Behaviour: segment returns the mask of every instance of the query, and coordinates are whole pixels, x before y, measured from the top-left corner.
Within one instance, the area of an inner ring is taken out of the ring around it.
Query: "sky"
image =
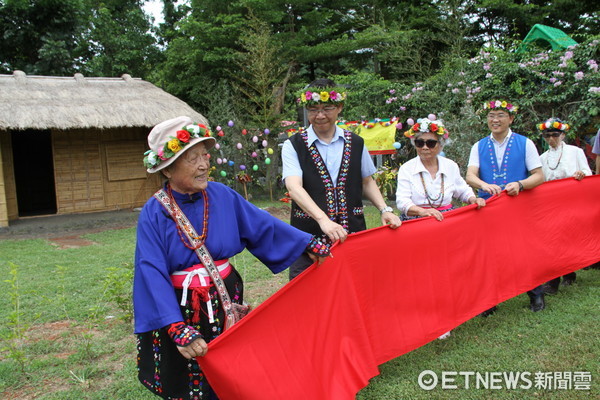
[[[143,9],[154,18],[154,24],[157,25],[164,21],[162,14],[163,5],[161,0],[146,0],[145,5],[144,3]]]

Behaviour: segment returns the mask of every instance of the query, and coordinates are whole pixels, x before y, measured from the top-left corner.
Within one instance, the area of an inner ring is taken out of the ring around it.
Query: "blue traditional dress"
[[[160,202],[154,196],[145,204],[138,221],[133,299],[135,320],[135,332],[138,336],[138,368],[140,381],[153,392],[166,399],[216,399],[195,359],[187,360],[180,354],[165,328],[169,324],[180,321],[195,328],[202,334],[205,341],[209,342],[221,334],[224,327],[224,314],[217,291],[212,285],[205,290],[200,301],[193,305],[194,293],[189,289],[185,306],[179,306],[183,289],[175,289],[171,280],[171,275],[200,263],[196,253],[184,245],[173,219]],[[208,218],[207,231],[203,233],[205,198],[201,192],[191,195],[172,192],[173,198],[194,227],[198,235],[206,234],[205,245],[215,261],[227,259],[247,249],[274,273],[284,270],[303,253],[313,236],[292,227],[249,203],[233,190],[219,183],[210,182],[205,192],[208,200]],[[233,303],[241,304],[243,300],[243,282],[235,268],[231,268],[229,275],[222,277]]]

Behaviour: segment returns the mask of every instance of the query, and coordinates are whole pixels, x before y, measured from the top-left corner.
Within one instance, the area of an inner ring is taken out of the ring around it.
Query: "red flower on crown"
[[[184,143],[188,143],[190,138],[190,133],[186,130],[178,130],[176,133],[177,137],[180,141]]]

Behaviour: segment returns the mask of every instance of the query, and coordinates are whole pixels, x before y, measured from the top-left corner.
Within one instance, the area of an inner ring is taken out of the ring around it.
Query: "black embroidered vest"
[[[366,230],[362,200],[362,186],[361,159],[364,146],[364,142],[362,138],[348,131],[344,131],[345,144],[336,187],[335,187],[324,162],[314,143],[309,148],[306,132],[300,132],[292,136],[290,140],[298,156],[299,163],[303,171],[303,187],[319,207],[328,215],[330,219],[341,225],[350,233]],[[302,210],[296,203],[292,201],[292,208],[290,224],[295,227],[314,235],[323,235],[318,223]]]

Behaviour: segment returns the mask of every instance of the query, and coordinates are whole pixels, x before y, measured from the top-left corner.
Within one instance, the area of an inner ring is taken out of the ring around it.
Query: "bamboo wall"
[[[6,227],[9,223],[8,221],[18,218],[18,210],[16,198],[16,186],[14,178],[13,157],[12,153],[11,136],[3,132],[0,136],[0,227]]]
[[[148,129],[143,128],[131,129],[124,128],[107,130],[84,130],[52,131],[56,191],[57,195],[57,214],[64,214],[141,207],[160,185],[160,176],[147,174],[142,164],[143,153],[146,149],[146,140]]]

